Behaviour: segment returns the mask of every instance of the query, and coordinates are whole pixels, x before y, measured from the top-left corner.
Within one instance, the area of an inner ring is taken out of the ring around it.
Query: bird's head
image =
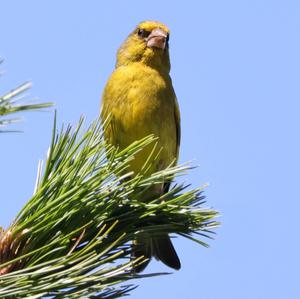
[[[133,32],[129,35],[125,41],[118,50],[116,67],[127,65],[131,63],[140,62],[152,67],[169,72],[170,71],[169,48],[168,41],[169,43],[169,29],[163,24],[159,22],[155,21],[146,21],[139,24]]]

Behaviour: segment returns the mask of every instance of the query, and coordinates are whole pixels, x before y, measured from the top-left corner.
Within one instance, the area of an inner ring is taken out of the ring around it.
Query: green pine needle
[[[1,130],[1,127],[20,121],[20,118],[3,118],[8,115],[17,113],[22,111],[39,110],[50,107],[54,104],[50,103],[30,104],[18,104],[23,98],[22,94],[31,87],[31,83],[28,82],[21,85],[15,89],[11,91],[0,97],[0,132],[10,132],[7,130]]]

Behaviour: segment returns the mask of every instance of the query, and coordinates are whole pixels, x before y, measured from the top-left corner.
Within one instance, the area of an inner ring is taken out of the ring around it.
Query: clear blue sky
[[[210,182],[206,192],[208,204],[221,212],[222,225],[208,250],[180,237],[174,241],[182,261],[183,269],[169,276],[139,281],[140,287],[132,293],[131,298],[146,298],[265,299],[300,298],[299,281],[299,217],[300,199],[299,195],[300,115],[300,1],[257,0],[175,1],[6,1],[0,1],[0,54],[6,61],[1,67],[5,72],[0,81],[1,94],[27,79],[35,84],[30,93],[43,101],[54,101],[59,114],[59,122],[76,122],[81,114],[87,115],[89,122],[98,115],[100,97],[104,85],[114,66],[116,50],[135,25],[144,19],[155,19],[166,23],[171,29],[170,47],[172,63],[172,76],[182,114],[182,133],[181,162],[194,159],[201,166],[186,178],[195,186]],[[31,195],[34,185],[38,159],[44,157],[50,141],[53,113],[27,113],[25,122],[17,126],[25,130],[24,134],[1,134],[1,224],[7,226]],[[149,271],[168,270],[160,263],[152,262]]]

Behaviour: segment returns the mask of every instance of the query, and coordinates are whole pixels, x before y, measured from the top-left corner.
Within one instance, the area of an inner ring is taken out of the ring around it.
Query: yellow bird
[[[151,165],[148,174],[164,169],[177,161],[180,142],[180,117],[178,105],[170,76],[169,39],[169,29],[164,24],[154,21],[146,21],[139,24],[136,29],[132,32],[118,50],[116,66],[104,89],[101,108],[101,118],[105,119],[110,116],[110,122],[105,134],[106,141],[122,149],[135,141],[152,134],[158,137],[157,146],[160,151],[159,157]],[[139,237],[133,244],[134,257],[145,256],[149,261],[137,267],[136,272],[142,271],[153,256],[168,266],[178,270],[180,266],[180,261],[168,235],[145,238]],[[130,170],[136,173],[140,172],[152,149],[149,145],[136,155],[130,166]],[[152,199],[168,191],[170,182],[166,182],[152,191]]]

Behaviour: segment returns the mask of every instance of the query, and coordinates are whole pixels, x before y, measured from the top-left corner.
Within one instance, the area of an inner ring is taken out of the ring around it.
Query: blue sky
[[[181,109],[182,125],[182,141],[180,161],[194,160],[200,167],[188,175],[187,180],[195,186],[210,182],[206,192],[208,204],[221,212],[222,225],[208,250],[180,237],[174,241],[182,262],[182,270],[169,276],[138,281],[140,287],[132,293],[131,298],[186,298],[225,299],[299,298],[299,258],[300,246],[298,229],[300,149],[299,135],[300,67],[300,3],[296,1],[257,0],[221,1],[106,1],[1,1],[0,22],[0,56],[6,59],[1,68],[6,74],[0,78],[0,94],[29,79],[35,85],[29,93],[41,101],[54,101],[58,112],[59,123],[66,122],[76,123],[81,115],[86,115],[89,121],[97,117],[102,89],[114,66],[116,50],[135,25],[145,19],[160,20],[171,28],[170,48],[172,63],[171,73]],[[53,112],[24,114],[26,120],[17,127],[25,130],[24,134],[1,134],[1,185],[2,195],[0,215],[1,225],[7,226],[31,195],[33,190],[38,160],[44,157],[50,141]],[[169,270],[160,263],[152,262],[149,271],[164,271]]]

